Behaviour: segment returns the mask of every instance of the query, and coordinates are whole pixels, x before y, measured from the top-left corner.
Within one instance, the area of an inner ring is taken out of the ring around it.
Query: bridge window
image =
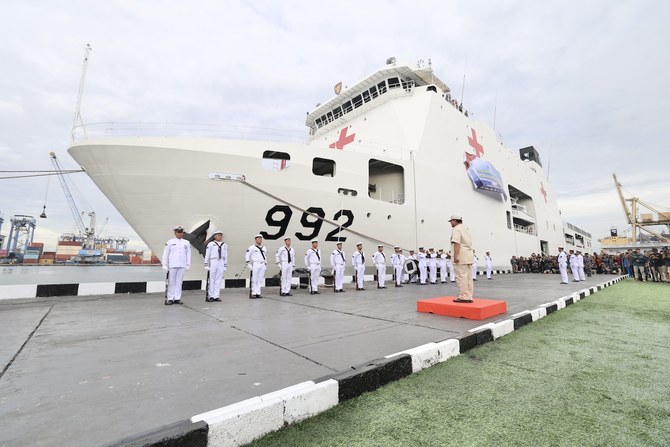
[[[352,100],[352,102],[354,106],[354,108],[358,108],[359,107],[363,104],[361,95],[356,95]]]
[[[387,90],[385,81],[381,81],[377,86],[378,92],[379,90],[379,95],[385,94]]]
[[[313,160],[312,171],[314,175],[321,176],[333,177],[335,173],[335,161],[333,160],[315,157]]]
[[[370,93],[370,92],[366,90],[362,94],[363,99],[365,103],[369,102],[371,100]]]
[[[399,78],[395,77],[388,79],[388,85],[389,89],[397,88],[401,86],[401,84]]]

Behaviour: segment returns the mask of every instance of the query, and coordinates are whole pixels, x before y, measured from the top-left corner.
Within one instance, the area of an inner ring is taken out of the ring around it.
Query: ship
[[[275,251],[283,245],[284,237],[291,237],[301,266],[302,256],[312,239],[318,239],[325,258],[340,240],[349,256],[360,241],[370,255],[382,244],[389,259],[395,245],[401,247],[405,254],[420,247],[449,250],[451,229],[448,218],[454,213],[462,216],[480,260],[490,251],[495,269],[509,270],[511,257],[558,253],[558,247],[591,252],[591,234],[562,220],[556,196],[543,171],[539,153],[533,146],[512,150],[499,141],[493,128],[465,110],[452,96],[450,88],[434,74],[432,66],[399,63],[392,57],[379,69],[345,89],[338,82],[331,97],[306,115],[307,132],[297,137],[281,133],[254,139],[238,128],[239,136],[186,133],[183,127],[111,124],[84,124],[73,133],[76,137],[68,151],[153,252],[160,254],[175,225],[184,226],[195,256],[186,278],[201,279],[206,275],[200,261],[214,230],[222,230],[230,251],[226,278],[239,277],[244,270],[244,257],[256,234],[261,234],[268,249],[268,263],[273,267]]]

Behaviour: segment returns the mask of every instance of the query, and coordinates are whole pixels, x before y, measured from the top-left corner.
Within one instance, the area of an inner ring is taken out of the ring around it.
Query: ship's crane
[[[69,187],[64,176],[62,168],[54,152],[50,152],[51,161],[54,167],[57,172],[57,176],[59,180],[72,214],[78,230],[79,236],[82,240],[82,248],[87,249],[91,249],[95,248],[95,238],[96,216],[94,211],[89,212],[88,215],[90,218],[90,223],[88,227],[85,226],[82,217],[85,212],[80,213],[74,200]]]
[[[658,238],[661,243],[668,243],[668,238],[646,227],[653,226],[665,225],[670,228],[670,212],[661,212],[646,202],[636,197],[628,199],[624,198],[621,186],[614,172],[612,175],[627,221],[632,227],[632,239],[633,243],[637,243],[638,233],[638,228]],[[638,204],[652,212],[648,214],[641,214],[641,219],[638,219]],[[625,202],[631,202],[630,210]],[[656,213],[656,219],[653,218],[653,213]]]

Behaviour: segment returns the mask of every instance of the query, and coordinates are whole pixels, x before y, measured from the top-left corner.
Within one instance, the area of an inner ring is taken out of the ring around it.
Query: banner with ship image
[[[466,171],[474,186],[477,190],[489,191],[501,194],[504,200],[507,201],[507,195],[504,187],[504,183],[500,172],[489,162],[480,158],[475,155],[465,152],[465,163]]]

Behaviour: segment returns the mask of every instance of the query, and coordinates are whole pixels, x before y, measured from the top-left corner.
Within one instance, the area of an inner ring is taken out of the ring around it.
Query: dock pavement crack
[[[269,344],[289,352],[293,354],[317,365],[325,368],[330,370],[334,372],[338,372],[338,370],[317,361],[316,360],[304,355],[289,348],[276,343],[258,335],[233,325],[229,325],[230,328],[243,333],[249,335]],[[211,315],[194,308],[187,305],[183,306],[193,311],[215,320],[221,323],[225,323],[224,320]]]
[[[52,304],[40,320],[36,326],[28,336],[24,342],[11,359],[5,366],[0,373],[0,381],[4,375],[8,370],[19,355],[28,343],[49,314],[55,305],[56,304]]]

